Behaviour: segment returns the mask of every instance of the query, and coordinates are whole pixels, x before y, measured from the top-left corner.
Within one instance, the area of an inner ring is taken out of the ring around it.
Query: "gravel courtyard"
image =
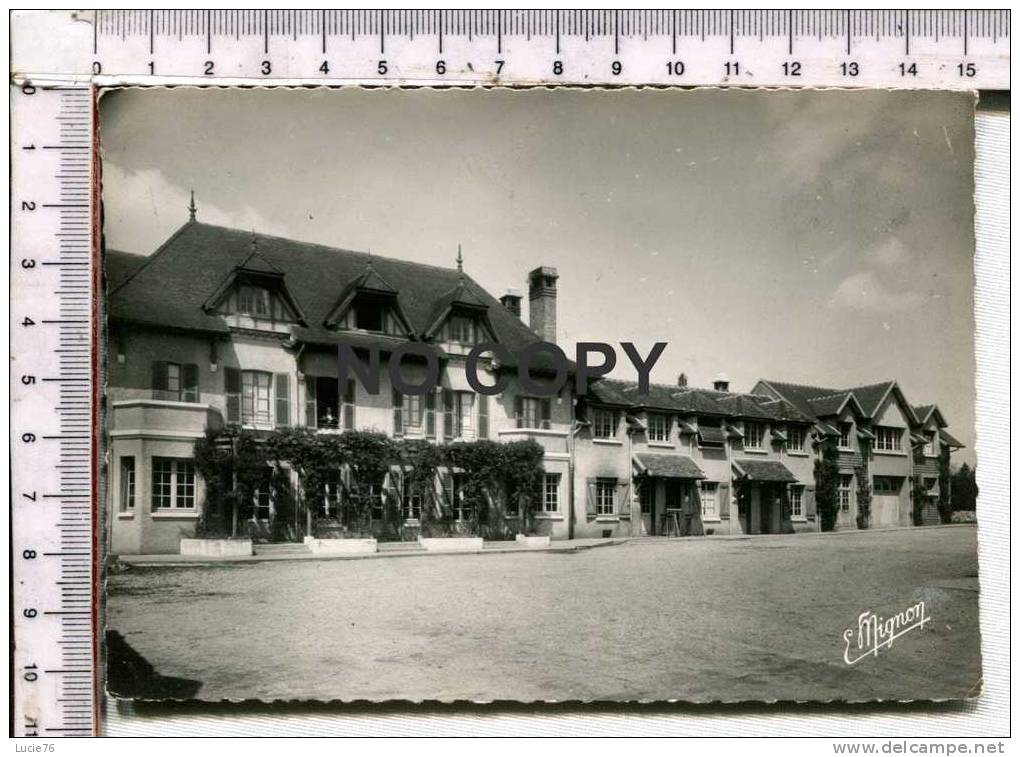
[[[791,535],[739,539],[646,540],[576,552],[427,556],[361,560],[269,562],[190,567],[134,568],[109,578],[107,624],[162,677],[191,680],[198,699],[677,700],[682,701],[940,699],[974,696],[981,690],[976,528],[953,527],[826,535]],[[923,599],[934,624],[898,638],[892,647],[851,667],[844,664],[842,634],[864,610],[890,615]]]

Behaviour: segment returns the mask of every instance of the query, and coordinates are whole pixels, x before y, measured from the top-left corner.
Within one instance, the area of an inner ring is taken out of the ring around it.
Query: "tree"
[[[856,493],[857,505],[857,524],[859,529],[867,529],[870,525],[872,494],[872,488],[868,469],[866,465],[860,465],[855,470],[857,485]]]
[[[839,506],[838,497],[839,475],[838,452],[831,440],[827,440],[823,443],[822,460],[816,460],[814,469],[816,505],[821,523],[821,531],[831,531],[835,529]]]
[[[951,503],[953,511],[975,511],[978,492],[976,480],[976,467],[971,467],[966,462],[950,475]]]

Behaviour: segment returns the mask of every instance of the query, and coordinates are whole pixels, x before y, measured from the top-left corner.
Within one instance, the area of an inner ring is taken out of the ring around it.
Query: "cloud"
[[[172,184],[161,170],[149,168],[127,171],[114,162],[105,160],[102,167],[104,233],[109,247],[139,254],[151,254],[154,236],[162,242],[188,220],[189,189]],[[270,222],[251,206],[243,205],[235,209],[229,209],[208,201],[199,196],[196,200],[199,220],[218,225],[274,233]]]
[[[921,306],[923,299],[918,292],[889,288],[873,271],[862,271],[850,275],[843,279],[836,288],[829,303],[834,307],[862,312],[879,313],[893,313],[911,310]]]

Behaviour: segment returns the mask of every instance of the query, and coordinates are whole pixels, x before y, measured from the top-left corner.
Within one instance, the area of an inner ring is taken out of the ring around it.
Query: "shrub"
[[[814,468],[816,491],[816,503],[822,531],[830,531],[835,530],[839,507],[838,498],[839,472],[838,453],[832,441],[828,440],[824,442],[822,460],[816,460]]]

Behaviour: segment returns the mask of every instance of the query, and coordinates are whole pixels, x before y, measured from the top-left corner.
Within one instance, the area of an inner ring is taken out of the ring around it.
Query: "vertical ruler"
[[[12,108],[11,387],[11,444],[12,614],[14,621],[14,735],[22,736],[93,735],[97,720],[95,569],[97,556],[93,502],[98,500],[92,457],[94,435],[93,408],[95,381],[91,356],[94,350],[92,236],[93,91],[88,87],[50,87],[21,83],[11,87]]]

